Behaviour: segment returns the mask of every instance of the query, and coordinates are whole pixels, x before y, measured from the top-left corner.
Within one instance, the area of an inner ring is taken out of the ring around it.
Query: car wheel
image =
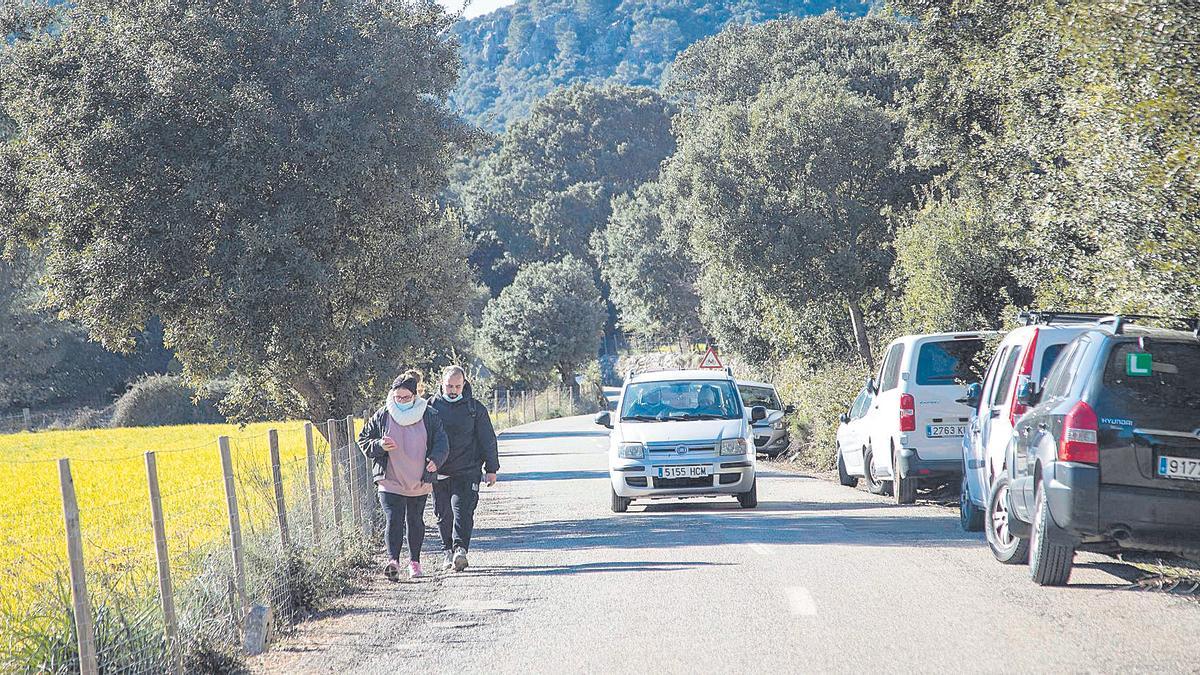
[[[960,525],[964,531],[973,532],[977,532],[983,529],[983,511],[974,505],[970,498],[969,487],[965,473],[960,483]]]
[[[858,483],[858,477],[849,475],[846,469],[843,456],[839,447],[837,462],[839,481],[842,486],[851,487],[856,487]]]
[[[1052,543],[1045,535],[1051,524],[1048,505],[1046,501],[1043,487],[1039,485],[1036,491],[1034,520],[1031,530],[1029,559],[1031,578],[1040,586],[1062,586],[1067,584],[1072,571],[1074,551],[1072,547]]]
[[[1016,517],[1010,513],[1009,494],[1009,477],[1004,473],[995,480],[989,499],[985,517],[985,530],[989,546],[995,558],[1003,564],[1023,564],[1028,560],[1029,552],[1028,540],[1013,535],[1009,528],[1009,519]]]
[[[758,503],[757,497],[756,478],[752,481],[752,484],[750,490],[744,493],[737,495],[737,499],[742,509],[755,509]]]
[[[614,513],[623,513],[627,511],[632,499],[619,496],[610,485],[611,497],[611,508]]]
[[[892,456],[893,484],[893,494],[895,503],[899,505],[911,504],[915,502],[917,479],[912,477],[901,477],[899,467],[899,454],[898,450],[894,450]]]
[[[888,494],[888,486],[886,482],[878,479],[874,474],[873,467],[873,452],[868,448],[864,453],[864,478],[867,490],[872,494],[881,495]]]

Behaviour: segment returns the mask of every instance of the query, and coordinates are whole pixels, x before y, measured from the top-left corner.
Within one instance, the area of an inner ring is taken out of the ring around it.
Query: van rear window
[[[1039,372],[1044,383],[1045,379],[1049,373],[1056,360],[1063,350],[1067,343],[1051,345],[1045,348],[1043,355]]]
[[[959,383],[977,381],[981,379],[975,370],[978,366],[975,361],[984,344],[982,339],[961,339],[924,343],[919,350],[915,379],[916,385],[954,385]]]
[[[1119,343],[1110,352],[1105,368],[1104,385],[1106,392],[1122,399],[1127,403],[1143,407],[1187,411],[1190,418],[1200,406],[1200,344],[1147,340],[1144,349],[1134,342]],[[1130,362],[1131,354],[1150,353],[1149,359],[1141,358]]]

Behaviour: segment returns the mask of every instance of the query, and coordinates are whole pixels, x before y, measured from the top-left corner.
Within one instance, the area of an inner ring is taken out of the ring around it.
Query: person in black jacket
[[[467,554],[474,525],[474,514],[478,501],[481,473],[486,473],[487,486],[495,485],[499,468],[496,436],[487,408],[472,396],[470,383],[466,381],[465,372],[460,366],[450,366],[444,370],[440,394],[432,398],[430,404],[441,416],[449,444],[449,454],[438,470],[438,475],[433,487],[434,507],[442,541],[446,569],[463,570],[468,566]]]
[[[431,492],[438,468],[444,464],[448,453],[447,437],[439,414],[417,394],[422,375],[411,369],[394,380],[384,406],[365,422],[357,443],[371,465],[380,503],[386,518],[386,540],[389,556],[384,572],[390,580],[398,581],[400,565],[399,559],[406,533],[409,550],[408,570],[410,579],[422,576],[420,557],[425,532],[423,516],[427,498]]]

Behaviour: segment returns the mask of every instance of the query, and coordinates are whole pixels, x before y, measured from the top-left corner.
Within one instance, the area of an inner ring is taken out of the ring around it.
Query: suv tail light
[[[1080,401],[1065,415],[1058,456],[1060,460],[1095,464],[1099,462],[1098,439],[1098,422],[1096,414],[1086,402]]]
[[[1010,424],[1016,426],[1016,420],[1028,411],[1028,406],[1017,402],[1017,395],[1024,384],[1032,380],[1034,358],[1036,353],[1040,328],[1034,328],[1032,337],[1023,356],[1021,366],[1017,373],[1012,389],[1010,404]]]
[[[915,431],[916,427],[915,412],[915,404],[914,397],[910,394],[905,393],[900,396],[900,431],[905,432]]]

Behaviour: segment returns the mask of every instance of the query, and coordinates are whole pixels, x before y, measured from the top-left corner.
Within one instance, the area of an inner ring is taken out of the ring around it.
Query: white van
[[[868,490],[882,494],[890,488],[897,504],[913,503],[919,482],[940,483],[959,479],[962,473],[961,439],[969,422],[969,411],[955,400],[961,397],[964,383],[979,380],[972,372],[987,337],[996,334],[977,331],[903,336],[887,346],[878,375],[867,384],[873,398],[861,421],[866,439],[861,463],[847,460],[846,467],[860,465]]]
[[[735,496],[743,509],[757,507],[756,458],[752,424],[767,417],[765,407],[745,408],[733,377],[728,371],[698,370],[676,370],[627,375],[615,412],[603,411],[596,416],[596,423],[611,429],[609,458],[612,511],[625,512],[633,500],[724,495]]]

